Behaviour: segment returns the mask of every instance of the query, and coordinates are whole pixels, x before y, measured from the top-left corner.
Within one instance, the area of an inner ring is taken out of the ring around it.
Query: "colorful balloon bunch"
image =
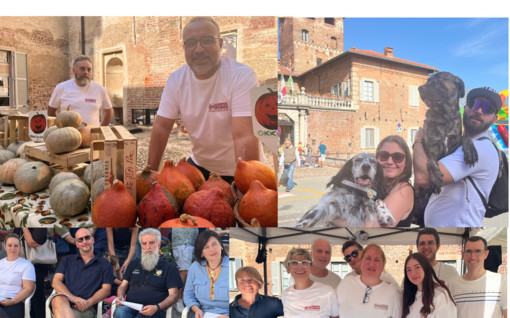
[[[494,142],[498,145],[500,149],[508,149],[508,141],[509,137],[508,124],[508,100],[509,90],[507,89],[499,93],[503,102],[503,106],[498,113],[498,118],[495,124],[490,127],[489,131],[489,135]]]

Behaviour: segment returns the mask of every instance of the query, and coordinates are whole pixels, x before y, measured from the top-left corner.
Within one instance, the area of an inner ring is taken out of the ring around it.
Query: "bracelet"
[[[415,142],[414,140],[415,144],[417,142],[422,142],[423,139],[421,138],[415,138]]]
[[[158,311],[161,311],[161,308],[159,304],[156,304]]]

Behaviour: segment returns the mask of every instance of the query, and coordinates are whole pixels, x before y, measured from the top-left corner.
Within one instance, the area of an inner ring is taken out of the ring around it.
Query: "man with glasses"
[[[55,290],[56,294],[50,300],[53,313],[57,317],[67,317],[90,318],[95,317],[96,304],[110,295],[111,286],[114,280],[112,268],[109,262],[103,257],[94,255],[94,240],[93,236],[89,230],[85,228],[80,228],[75,235],[76,246],[78,250],[78,254],[65,256],[61,261],[57,268],[52,282],[52,286]]]
[[[212,17],[193,17],[183,30],[184,53],[187,64],[171,74],[165,86],[153,128],[150,142],[148,163],[152,169],[158,169],[171,131],[176,119],[180,117],[189,134],[192,145],[192,155],[188,162],[200,169],[207,180],[210,170],[221,176],[228,182],[232,183],[238,157],[244,160],[259,160],[260,143],[253,133],[250,90],[257,85],[257,78],[252,68],[221,55],[223,42],[218,24]]]
[[[465,133],[471,137],[478,154],[478,162],[472,166],[465,165],[464,154],[461,147],[451,154],[439,160],[439,167],[443,177],[443,188],[439,194],[432,194],[424,212],[425,226],[442,227],[481,227],[486,210],[479,195],[467,177],[471,177],[483,195],[487,198],[497,178],[499,157],[496,148],[489,139],[488,130],[496,121],[498,112],[502,106],[502,100],[500,96],[494,89],[487,87],[472,89],[467,96],[467,104],[464,108],[463,121]],[[423,131],[421,128],[417,133],[415,138],[413,163],[414,169],[415,185],[424,188],[430,188],[430,176],[427,167],[427,158],[422,143]]]
[[[183,287],[182,281],[175,265],[168,262],[161,256],[158,253],[161,243],[161,233],[156,229],[149,228],[142,231],[139,235],[139,240],[142,248],[141,259],[136,259],[129,263],[121,284],[118,289],[116,303],[117,301],[117,307],[114,313],[114,318],[119,317],[157,317],[162,318],[166,317],[166,310],[175,303],[177,302],[179,296],[178,289]],[[125,300],[136,303],[142,304],[143,308],[139,311],[132,309],[121,304]]]
[[[438,250],[440,246],[440,238],[438,232],[433,228],[424,228],[419,231],[417,236],[416,243],[418,252],[422,254],[426,257],[430,264],[433,268],[437,276],[443,283],[459,275],[455,267],[445,264],[441,263],[436,260],[436,255]]]
[[[477,236],[472,236],[466,241],[462,255],[467,268],[467,273],[461,276],[456,277],[449,281],[447,285],[457,305],[457,316],[460,318],[496,318],[507,317],[507,289],[506,276],[500,274],[485,270],[484,266],[484,262],[488,255],[487,242],[484,238]]]

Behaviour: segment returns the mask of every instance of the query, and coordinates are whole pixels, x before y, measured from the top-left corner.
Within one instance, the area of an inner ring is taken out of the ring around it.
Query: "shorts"
[[[81,312],[71,307],[76,318],[93,318],[96,316],[96,312],[97,304],[94,305],[88,308],[83,312]],[[59,296],[56,294],[51,294],[48,299],[47,301],[49,304],[50,309],[52,312],[51,305],[51,301],[54,297]],[[70,301],[70,305],[72,306],[72,304]]]
[[[185,245],[172,246],[173,255],[175,260],[177,264],[177,267],[179,271],[189,270],[189,268],[193,262],[194,250],[194,245],[190,244],[183,244]]]
[[[324,162],[326,158],[326,155],[325,154],[321,154],[318,160],[322,162]]]

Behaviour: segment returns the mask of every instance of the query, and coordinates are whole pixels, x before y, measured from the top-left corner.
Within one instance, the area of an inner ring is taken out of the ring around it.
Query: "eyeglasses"
[[[483,100],[479,98],[475,98],[468,101],[468,106],[472,111],[476,111],[480,108],[482,108],[483,115],[484,114],[493,114],[497,113],[497,108],[490,102]]]
[[[391,153],[391,154],[385,151],[379,151],[376,156],[379,161],[384,162],[388,160],[390,156],[392,158],[393,162],[398,163],[402,162],[405,158],[405,154],[400,152]]]
[[[359,254],[359,250],[354,250],[350,255],[346,255],[344,256],[344,260],[348,263],[350,262],[352,258],[357,258]]]
[[[369,295],[371,294],[372,288],[373,287],[369,286],[366,289],[365,294],[363,300],[363,304],[367,303],[369,300]]]
[[[305,268],[309,267],[311,265],[311,261],[307,260],[300,261],[294,260],[290,260],[292,261],[288,261],[288,265],[293,268],[297,268],[300,265]]]
[[[477,250],[465,250],[464,253],[469,256],[471,256],[473,254],[476,256],[480,256],[484,251],[485,253],[485,250],[475,249]]]
[[[220,37],[214,36],[204,36],[197,40],[198,39],[189,39],[184,42],[184,48],[189,51],[195,50],[197,46],[197,44],[199,41],[201,45],[204,49],[208,48],[214,44],[215,40],[216,39],[220,39]]]
[[[85,241],[87,241],[91,240],[92,236],[91,235],[87,235],[83,237],[81,237],[76,239],[77,242],[82,243]]]

